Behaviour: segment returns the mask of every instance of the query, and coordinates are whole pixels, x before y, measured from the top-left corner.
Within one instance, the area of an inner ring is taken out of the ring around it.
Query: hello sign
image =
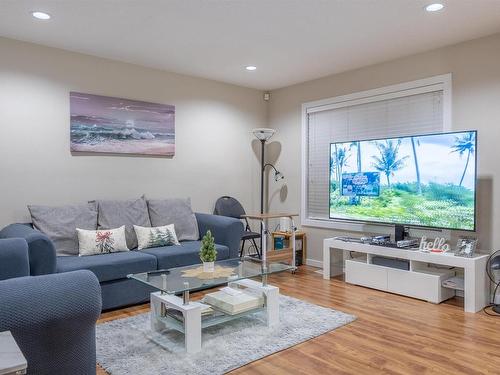
[[[434,241],[427,242],[427,237],[423,236],[421,239],[419,249],[420,251],[429,252],[433,251],[434,252],[447,252],[450,250],[450,246],[446,243],[446,239],[444,238],[438,238],[434,239]]]

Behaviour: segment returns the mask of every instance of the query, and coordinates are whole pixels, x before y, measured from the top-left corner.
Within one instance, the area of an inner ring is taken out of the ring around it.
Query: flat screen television
[[[475,231],[477,148],[477,131],[462,131],[436,134],[427,134],[394,138],[366,140],[355,140],[348,142],[334,143],[330,144],[330,174],[329,215],[331,219],[393,224],[397,225]]]

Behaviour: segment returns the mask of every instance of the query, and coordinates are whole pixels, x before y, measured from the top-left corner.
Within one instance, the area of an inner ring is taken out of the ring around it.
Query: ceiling
[[[189,75],[197,76],[263,90],[270,90],[344,71],[500,32],[500,0],[441,0],[446,6],[444,10],[434,13],[424,12],[423,7],[432,1],[422,0],[0,0],[0,36],[16,39]],[[42,10],[53,15],[50,21],[35,20],[29,13],[34,10]],[[258,70],[251,72],[244,70],[247,65],[256,65]]]

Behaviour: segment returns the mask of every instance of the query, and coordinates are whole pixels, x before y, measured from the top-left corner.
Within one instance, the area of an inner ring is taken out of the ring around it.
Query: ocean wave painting
[[[70,136],[71,152],[86,152],[172,156],[175,152],[175,107],[171,105],[160,104],[96,95],[74,92],[70,92],[70,111],[71,115],[70,130]]]

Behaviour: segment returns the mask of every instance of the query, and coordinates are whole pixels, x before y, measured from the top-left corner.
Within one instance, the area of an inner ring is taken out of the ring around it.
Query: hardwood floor
[[[500,318],[488,316],[482,312],[476,314],[464,313],[459,298],[439,305],[347,284],[340,279],[323,280],[314,268],[304,266],[294,275],[283,273],[270,277],[269,282],[280,287],[281,293],[356,315],[358,319],[353,323],[311,340],[247,365],[231,372],[232,375],[253,374],[412,374],[500,374]],[[102,314],[99,323],[149,311],[148,304]],[[105,371],[98,367],[98,375],[106,375]]]

